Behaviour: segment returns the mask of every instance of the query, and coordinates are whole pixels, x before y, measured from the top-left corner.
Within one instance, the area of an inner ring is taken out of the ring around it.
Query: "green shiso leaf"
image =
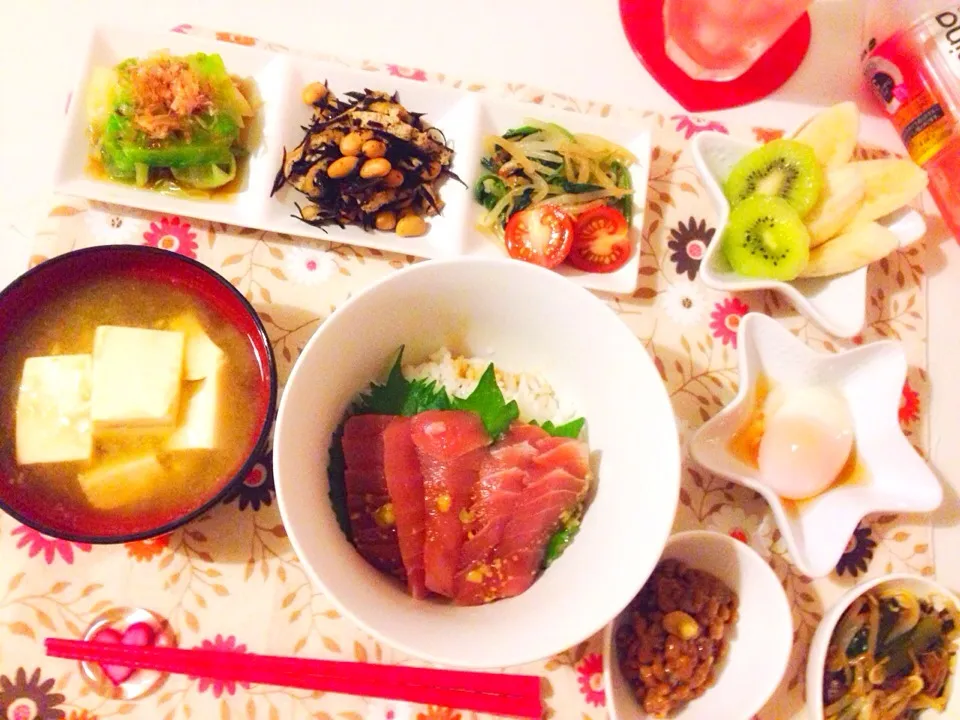
[[[402,363],[403,347],[401,347],[384,384],[372,384],[367,392],[361,394],[351,413],[372,413],[392,415],[412,416],[428,410],[461,410],[473,412],[478,415],[489,435],[494,439],[502,434],[519,415],[519,409],[515,400],[507,403],[497,383],[494,365],[489,364],[472,393],[466,398],[451,397],[442,385],[430,379],[407,380],[402,373]]]
[[[585,423],[585,418],[579,417],[560,425],[556,425],[549,420],[542,423],[536,421],[532,421],[532,425],[537,425],[550,435],[557,437],[563,437],[575,439],[579,437],[581,431]]]
[[[408,392],[400,413],[405,416],[412,416],[428,410],[449,410],[451,406],[451,399],[443,387],[434,381],[426,379],[418,379],[409,383]]]
[[[352,542],[352,536],[347,505],[345,478],[345,461],[342,444],[342,438],[347,417],[344,419],[333,433],[329,452],[328,475],[330,501],[338,524],[346,537]]]
[[[354,410],[354,414],[372,414],[401,415],[405,404],[410,393],[410,382],[403,377],[402,370],[403,345],[401,346],[390,370],[386,382],[381,384],[372,383],[369,390],[360,396]]]
[[[451,408],[451,400],[444,388],[434,381],[427,379],[406,380],[402,372],[402,357],[404,348],[401,346],[384,384],[372,383],[369,389],[361,395],[349,414],[379,414],[403,416],[412,416],[428,410],[446,410]]]
[[[506,402],[496,380],[494,364],[490,363],[485,370],[473,392],[466,398],[453,398],[451,402],[451,408],[457,410],[464,410],[476,413],[481,420],[487,432],[493,438],[498,438],[519,415],[519,409],[516,401]]]

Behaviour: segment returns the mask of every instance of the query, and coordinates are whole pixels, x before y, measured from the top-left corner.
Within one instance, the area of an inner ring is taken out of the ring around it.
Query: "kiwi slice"
[[[809,257],[810,235],[797,212],[787,201],[774,197],[758,195],[745,199],[732,210],[722,239],[722,250],[733,270],[742,276],[787,281],[797,278],[807,265]]]
[[[818,202],[823,184],[822,169],[811,146],[793,140],[777,139],[745,155],[734,167],[724,186],[724,193],[733,208],[748,197],[759,195],[778,197],[789,203],[804,218]]]

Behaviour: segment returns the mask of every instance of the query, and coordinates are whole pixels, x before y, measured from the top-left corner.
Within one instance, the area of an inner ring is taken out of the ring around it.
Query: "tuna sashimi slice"
[[[489,459],[484,464],[486,471],[507,468],[526,468],[540,455],[539,443],[550,440],[549,434],[537,426],[519,423],[514,423],[502,437],[490,449]]]
[[[393,507],[400,552],[406,573],[409,592],[414,598],[423,599],[428,595],[425,583],[424,552],[426,518],[423,479],[416,448],[411,435],[411,420],[407,418],[397,418],[383,430],[383,459],[386,484]]]
[[[417,449],[423,480],[426,521],[424,552],[425,584],[428,590],[451,598],[455,593],[455,577],[459,567],[460,551],[466,536],[464,517],[469,507],[472,491],[490,440],[479,417],[470,411],[425,411],[411,418],[411,437]]]
[[[493,554],[520,499],[532,461],[539,453],[533,442],[549,437],[547,433],[536,426],[514,423],[504,436],[489,448],[489,455],[482,461],[478,480],[474,488],[468,513],[467,538],[461,551],[459,569],[456,579],[455,603],[461,605],[475,605],[485,603],[489,582],[486,578],[500,568],[492,566]]]
[[[540,570],[547,544],[564,519],[578,507],[587,491],[589,474],[588,450],[586,444],[578,440],[549,437],[532,442],[538,452],[528,465],[526,482],[490,562],[491,572],[484,576],[484,600],[508,598],[524,592],[535,580]]]
[[[467,538],[461,549],[459,567],[455,582],[456,592],[454,598],[457,605],[477,605],[485,602],[486,576],[496,570],[491,564],[494,551],[501,541],[504,532],[520,499],[527,473],[520,468],[509,468],[488,472],[482,469],[474,490],[467,526]]]
[[[534,461],[535,466],[542,469],[562,468],[576,477],[587,478],[590,472],[588,447],[583,442],[561,437],[549,437],[536,442],[539,454]]]
[[[396,527],[393,518],[394,512],[387,486],[384,469],[383,432],[394,419],[392,416],[367,414],[351,416],[345,424],[342,440],[345,469],[345,484],[352,539],[359,553],[372,565],[382,571],[401,579],[405,576]]]

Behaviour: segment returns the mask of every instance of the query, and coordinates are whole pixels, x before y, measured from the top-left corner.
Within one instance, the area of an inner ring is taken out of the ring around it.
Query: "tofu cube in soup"
[[[91,355],[64,355],[28,358],[24,363],[16,409],[16,460],[21,465],[64,462],[87,461],[93,456],[93,439],[90,412],[92,368]]]
[[[113,326],[99,326],[95,333],[93,356],[92,419],[97,430],[159,429],[172,428],[178,417],[184,362],[184,333]]]
[[[194,315],[185,313],[172,320],[169,325],[169,330],[183,333],[185,337],[184,380],[189,381],[201,380],[218,372],[226,358],[223,350],[214,343]]]
[[[78,480],[81,488],[89,503],[98,510],[112,510],[129,506],[150,497],[166,472],[155,452],[149,452],[142,455],[108,461],[88,471],[78,474]]]
[[[0,426],[7,428],[11,442],[0,444],[0,467],[15,468],[17,510],[50,525],[52,531],[95,537],[124,537],[172,524],[216,495],[239,470],[259,439],[268,398],[261,395],[266,371],[252,339],[188,283],[174,284],[166,277],[120,272],[81,280],[64,289],[57,302],[27,310],[0,354],[0,385],[15,390],[0,397]],[[55,507],[54,517],[36,511]]]
[[[188,383],[184,388],[179,421],[167,444],[168,450],[210,450],[219,447],[218,426],[218,415],[220,411],[223,365],[219,362],[215,369],[203,379]]]

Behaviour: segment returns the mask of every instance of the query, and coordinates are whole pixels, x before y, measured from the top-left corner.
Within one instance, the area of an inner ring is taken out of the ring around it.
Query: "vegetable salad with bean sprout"
[[[486,209],[479,223],[480,229],[501,239],[511,257],[553,268],[564,261],[586,272],[614,272],[626,263],[632,251],[628,235],[633,213],[634,190],[629,169],[638,159],[623,147],[595,135],[571,133],[559,125],[527,119],[523,126],[483,138],[484,156],[481,163],[485,171],[474,186],[475,200]]]

